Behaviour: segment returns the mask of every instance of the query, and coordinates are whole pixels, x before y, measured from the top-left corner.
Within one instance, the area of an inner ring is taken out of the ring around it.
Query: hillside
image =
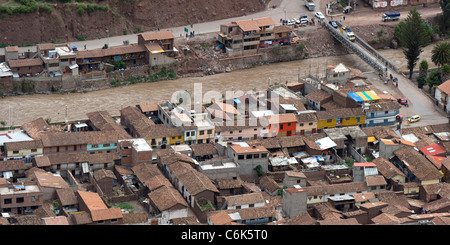
[[[239,16],[264,10],[265,6],[260,0],[231,0],[227,1],[205,0],[0,0],[0,19],[2,23],[0,27],[0,46],[6,46],[7,44],[24,45],[47,42],[61,42],[77,40],[103,38],[109,35],[113,36],[155,30],[159,28],[165,28],[185,25]]]

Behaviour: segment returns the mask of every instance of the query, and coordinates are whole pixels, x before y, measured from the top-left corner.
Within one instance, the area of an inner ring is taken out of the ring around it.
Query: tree
[[[426,60],[422,60],[419,65],[419,76],[422,76],[427,77],[428,73],[428,70],[429,66],[427,61]]]
[[[432,70],[434,71],[430,71],[429,75],[426,79],[426,83],[429,87],[429,92],[431,92],[433,87],[436,86],[440,85],[442,83],[441,78],[441,74],[440,70]]]
[[[450,80],[450,65],[448,64],[444,64],[441,68],[441,82],[446,82],[444,81]]]
[[[419,56],[422,52],[424,47],[431,42],[431,32],[427,29],[432,29],[427,25],[425,24],[420,14],[415,7],[409,13],[405,21],[401,21],[397,26],[394,34],[399,41],[400,45],[407,60],[407,67],[410,71],[409,75],[409,79],[413,78],[412,77],[413,71],[416,64],[419,59]]]
[[[433,47],[432,52],[431,60],[432,60],[434,64],[439,66],[440,67],[444,65],[445,64],[449,64],[450,62],[450,42],[444,42],[437,44]]]
[[[445,33],[446,31],[450,26],[450,0],[440,0],[440,5],[442,10],[442,14],[439,14],[438,17],[439,20],[442,25],[442,32]]]

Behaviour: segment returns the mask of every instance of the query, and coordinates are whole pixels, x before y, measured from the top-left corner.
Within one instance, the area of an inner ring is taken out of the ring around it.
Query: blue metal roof
[[[348,94],[351,98],[357,102],[364,102],[364,99],[359,96],[356,92],[350,92],[352,93],[348,93]]]

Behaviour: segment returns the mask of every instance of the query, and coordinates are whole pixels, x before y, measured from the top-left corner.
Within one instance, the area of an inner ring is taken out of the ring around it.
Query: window
[[[178,139],[181,139],[182,137],[183,136],[178,136]]]
[[[283,124],[280,124],[280,130],[283,130],[284,126]]]
[[[212,134],[212,130],[207,130],[207,134]]]
[[[331,123],[332,121],[332,119],[328,119],[327,122],[327,123]]]
[[[202,130],[200,132],[199,130],[199,135],[204,135],[205,132]]]
[[[8,199],[4,199],[4,204],[11,204],[12,203],[12,199],[10,198],[6,198]]]
[[[36,197],[35,196],[31,196],[31,200],[32,202],[36,202]]]
[[[303,127],[304,125],[305,124],[301,123],[300,126]]]
[[[258,154],[254,154],[254,158],[259,158],[261,156]]]
[[[24,201],[24,197],[20,197],[16,198],[16,203],[23,203]]]
[[[247,159],[252,159],[253,157],[253,155],[252,154],[248,154],[247,157]]]
[[[244,158],[244,155],[238,155],[238,159],[241,160],[245,159]]]
[[[37,149],[31,149],[31,152],[37,152]]]
[[[98,148],[98,144],[94,144],[93,143],[92,148]]]
[[[291,126],[291,123],[288,123],[288,126]]]
[[[313,125],[313,123],[309,123],[309,125]]]
[[[18,154],[20,152],[18,151],[13,151],[13,154]]]
[[[266,158],[267,157],[267,153],[262,153],[261,156],[262,158]]]
[[[109,144],[103,144],[103,147],[109,147],[111,145]]]

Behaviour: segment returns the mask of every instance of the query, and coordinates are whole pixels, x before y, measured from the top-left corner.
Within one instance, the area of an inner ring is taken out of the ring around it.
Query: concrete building
[[[434,97],[436,100],[437,105],[441,108],[448,114],[450,113],[450,80],[448,80],[437,87],[436,86]]]
[[[135,166],[141,163],[152,163],[152,154],[153,150],[146,140],[141,138],[134,139],[120,140],[119,139],[117,149],[118,147],[118,153],[121,159],[121,165],[131,167]]]
[[[265,147],[261,146],[253,145],[251,146],[244,142],[235,142],[233,143],[227,144],[227,151],[226,155],[230,158],[236,163],[240,165],[240,177],[244,180],[254,180],[258,178],[258,174],[255,169],[259,166],[261,173],[264,172],[264,173],[268,171],[269,157],[269,151]]]
[[[302,213],[307,211],[307,192],[302,188],[289,188],[283,190],[283,194],[282,199],[283,207],[282,209],[284,213],[287,217],[292,218]]]
[[[38,208],[43,205],[44,199],[42,190],[38,184],[34,182],[27,183],[11,183],[13,184],[5,183],[0,185],[0,209],[2,213],[20,214],[24,214],[32,212]]]

